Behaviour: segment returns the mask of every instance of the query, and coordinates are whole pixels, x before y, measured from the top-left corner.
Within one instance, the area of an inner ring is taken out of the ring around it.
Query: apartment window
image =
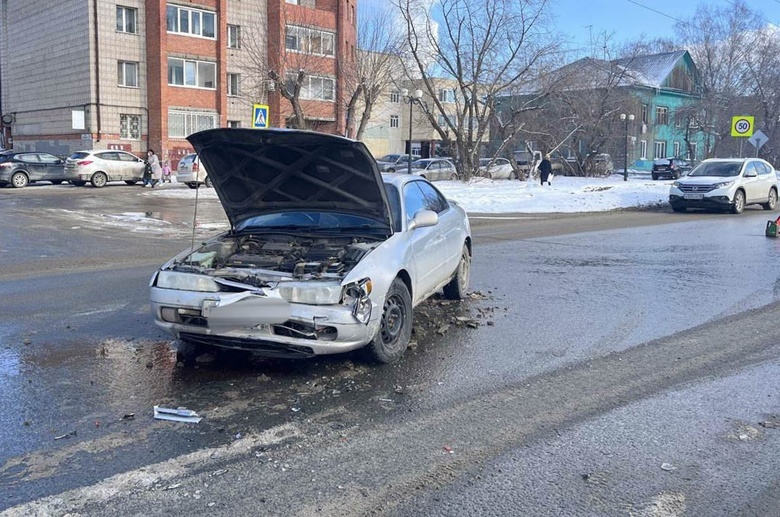
[[[182,86],[211,89],[216,89],[216,64],[212,62],[198,61],[175,58],[168,58],[168,84],[174,86]]]
[[[689,144],[688,150],[686,154],[686,159],[689,160],[693,160],[696,158],[697,154],[697,143],[693,142]]]
[[[239,96],[239,90],[240,74],[232,73],[227,73],[227,95],[232,96]]]
[[[118,61],[118,85],[126,87],[138,87],[138,63],[136,62]]]
[[[646,140],[641,140],[640,143],[640,159],[645,160],[647,159],[647,150],[648,146]]]
[[[137,115],[120,114],[120,138],[123,139],[140,140],[140,125],[141,117]]]
[[[390,97],[390,102],[393,103],[400,103],[400,92],[397,90],[395,90],[391,92]]]
[[[173,33],[216,39],[216,15],[214,12],[168,5],[166,13],[167,23],[167,31]]]
[[[450,89],[438,89],[438,97],[439,101],[444,102],[454,102],[454,90]]]
[[[666,158],[666,142],[664,141],[656,141],[654,145],[655,145],[655,151],[654,158],[658,159],[659,158]]]
[[[668,108],[659,106],[660,107],[656,107],[656,124],[663,125],[668,125]]]
[[[641,108],[641,121],[644,125],[648,123],[648,106],[647,104],[643,104]]]
[[[219,118],[217,113],[213,112],[208,112],[186,111],[173,109],[169,109],[168,114],[168,136],[171,138],[185,138],[190,135],[197,132],[218,127]]]
[[[680,155],[680,142],[677,142],[677,141],[673,143],[673,156],[675,157],[679,157]]]
[[[230,128],[239,128],[242,126],[241,125],[240,121],[234,120],[230,120],[228,121],[227,122],[227,127]]]
[[[390,127],[393,128],[398,128],[399,126],[399,116],[397,115],[391,115],[390,118]]]
[[[302,52],[320,55],[333,56],[335,45],[335,33],[327,31],[302,27],[287,25],[286,30],[285,45],[287,50],[297,52]]]
[[[228,48],[232,48],[237,49],[241,48],[240,39],[240,26],[236,25],[227,25],[227,32],[228,42],[227,44]]]
[[[121,32],[135,34],[137,31],[136,27],[137,13],[137,9],[123,6],[116,6],[116,31]]]
[[[335,98],[335,80],[331,78],[318,76],[305,76],[301,88],[300,98],[308,100],[322,100],[333,101]],[[286,87],[289,92],[293,92],[295,83],[297,79],[297,73],[293,72],[287,74],[286,79]]]

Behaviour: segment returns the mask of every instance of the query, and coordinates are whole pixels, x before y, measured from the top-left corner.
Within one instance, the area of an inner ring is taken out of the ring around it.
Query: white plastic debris
[[[202,419],[195,411],[180,407],[175,409],[162,407],[158,406],[154,406],[154,418],[157,419],[190,423],[199,423]]]

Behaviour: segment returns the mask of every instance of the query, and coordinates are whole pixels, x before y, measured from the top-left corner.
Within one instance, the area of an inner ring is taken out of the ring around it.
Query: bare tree
[[[776,166],[780,168],[780,92],[777,87],[780,83],[780,29],[766,26],[759,31],[759,35],[747,57],[746,64],[746,73],[744,77],[744,87],[752,104],[751,113],[756,113],[756,127],[760,126],[768,137],[768,143],[760,149],[760,154]]]
[[[423,0],[395,0],[406,26],[406,44],[408,48],[409,78],[417,82],[431,101],[423,110],[430,125],[447,146],[450,142],[457,155],[456,165],[460,177],[468,180],[477,169],[480,150],[487,138],[490,125],[494,118],[497,98],[513,87],[531,83],[543,61],[557,50],[551,34],[544,31],[548,5],[547,0],[443,0],[437,4],[437,16],[431,16]],[[439,99],[439,90],[442,84],[455,90],[455,113]],[[433,19],[441,20],[441,28]]]

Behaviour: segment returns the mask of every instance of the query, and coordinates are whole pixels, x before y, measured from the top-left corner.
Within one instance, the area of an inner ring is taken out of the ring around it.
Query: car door
[[[773,174],[774,170],[766,163],[762,161],[756,161],[755,164],[758,175],[759,182],[761,186],[760,199],[763,202],[768,200],[768,194],[771,188],[777,184],[775,175]]]
[[[441,246],[443,238],[438,224],[430,227],[422,227],[409,230],[409,244],[414,265],[413,283],[413,302],[416,303],[429,295],[436,289],[439,279],[442,275],[443,262]],[[422,210],[428,210],[428,200],[417,184],[423,181],[412,181],[405,184],[403,188],[403,213],[406,220],[406,228],[408,228],[415,214]]]
[[[763,193],[763,183],[758,174],[758,169],[755,161],[750,161],[745,164],[742,174],[743,176],[743,184],[745,191],[747,203],[753,203],[763,199],[765,197],[765,193]]]
[[[100,161],[96,161],[95,166],[95,171],[102,171],[106,173],[109,181],[116,181],[122,179],[121,167],[121,163],[117,154],[115,151],[108,151],[102,152],[93,155]]]
[[[57,181],[65,179],[64,168],[64,162],[56,156],[46,153],[38,153],[38,157],[42,167],[42,179],[52,181]]]
[[[118,155],[121,162],[122,162],[123,180],[130,181],[141,181],[145,167],[145,162],[139,158],[129,153],[123,152],[119,152]]]
[[[439,220],[438,226],[442,239],[441,244],[436,251],[438,260],[442,266],[440,270],[440,282],[447,281],[458,265],[464,241],[462,222],[460,214],[451,208],[445,197],[432,185],[420,180],[417,185],[425,196],[427,208],[437,213]]]
[[[30,182],[33,182],[39,180],[44,179],[45,165],[41,163],[36,153],[25,153],[17,155],[16,159],[22,163],[20,168],[26,171]]]

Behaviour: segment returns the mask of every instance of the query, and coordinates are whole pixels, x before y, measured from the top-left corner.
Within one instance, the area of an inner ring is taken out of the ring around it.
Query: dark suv
[[[1,151],[0,156],[0,187],[10,184],[12,186],[18,188],[25,188],[28,184],[43,180],[56,185],[74,178],[64,171],[64,161],[56,156],[48,153],[38,152]]]
[[[662,177],[666,177],[670,179],[679,179],[684,174],[691,170],[691,166],[689,162],[680,158],[662,158],[653,160],[652,173],[651,171],[652,180],[656,180]]]

